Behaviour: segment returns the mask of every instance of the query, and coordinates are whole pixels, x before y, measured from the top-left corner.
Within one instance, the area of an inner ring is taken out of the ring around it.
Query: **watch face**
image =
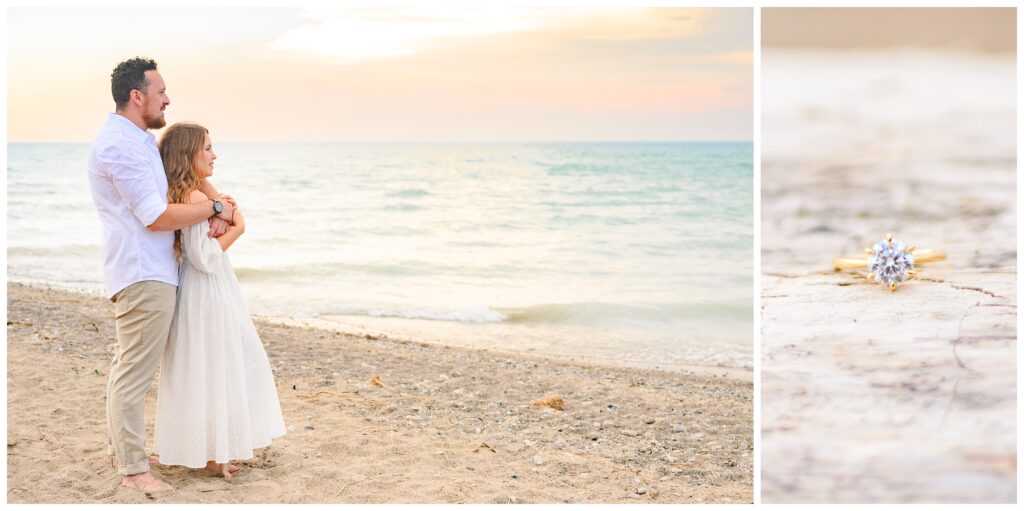
[[[221,213],[223,209],[221,202],[215,200],[214,203],[214,209],[217,214]]]

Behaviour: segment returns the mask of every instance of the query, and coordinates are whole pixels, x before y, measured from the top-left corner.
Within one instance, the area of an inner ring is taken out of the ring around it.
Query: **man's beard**
[[[144,120],[148,128],[153,129],[159,129],[165,126],[166,122],[163,115],[161,110],[161,115],[154,117],[144,116]]]

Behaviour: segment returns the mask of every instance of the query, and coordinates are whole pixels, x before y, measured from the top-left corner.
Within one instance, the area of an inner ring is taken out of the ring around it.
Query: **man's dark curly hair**
[[[150,83],[144,74],[149,70],[157,70],[157,63],[153,60],[140,57],[136,57],[122,62],[116,66],[111,75],[111,90],[117,109],[121,109],[128,104],[131,90],[136,89],[144,93]]]

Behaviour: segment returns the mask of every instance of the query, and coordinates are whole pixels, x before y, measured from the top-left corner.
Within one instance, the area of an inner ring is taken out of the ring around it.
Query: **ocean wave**
[[[752,315],[751,306],[742,304],[709,302],[685,304],[622,304],[599,302],[544,304],[514,309],[496,309],[507,316],[507,321],[511,323],[557,323],[606,324],[610,322],[625,321],[664,323],[695,319],[721,319],[737,321],[749,320]]]
[[[296,271],[285,268],[258,268],[234,267],[233,269],[239,281],[248,281],[280,278],[285,277],[290,277],[294,275]]]
[[[417,211],[425,209],[421,206],[405,203],[400,203],[398,204],[393,204],[385,205],[381,208],[384,210],[391,211]]]
[[[64,257],[87,256],[97,256],[100,252],[100,246],[92,244],[66,244],[45,247],[35,246],[30,247],[24,246],[9,246],[7,251],[8,257],[16,256],[35,257],[46,257],[53,256]]]
[[[415,198],[428,196],[432,195],[429,191],[419,188],[409,188],[387,193],[386,196],[390,197],[405,198]]]
[[[623,169],[617,165],[590,163],[584,163],[568,163],[548,165],[545,170],[550,175],[560,176],[563,175],[581,175],[604,174],[622,172]]]
[[[324,316],[337,315],[362,316],[447,321],[478,323],[499,323],[507,319],[505,315],[485,305],[449,308],[413,307],[409,308],[401,306],[355,307],[342,308],[332,311]]]
[[[569,324],[594,327],[603,325],[636,326],[645,325],[665,327],[677,322],[688,322],[709,320],[732,325],[751,320],[752,310],[750,306],[739,304],[711,303],[650,305],[602,303],[582,303],[543,304],[519,308],[509,308],[493,307],[481,304],[450,307],[441,307],[414,305],[360,306],[336,307],[326,312],[324,316],[338,315],[431,320],[476,323],[540,324]]]
[[[305,277],[314,278],[323,285],[324,276],[336,276],[350,274],[367,274],[391,276],[417,276],[433,274],[438,269],[425,264],[417,266],[398,264],[363,264],[341,263],[316,263],[314,264],[301,264],[286,266],[251,268],[253,267],[234,267],[236,277],[241,281],[251,281],[273,279],[282,279],[293,281],[297,278]]]

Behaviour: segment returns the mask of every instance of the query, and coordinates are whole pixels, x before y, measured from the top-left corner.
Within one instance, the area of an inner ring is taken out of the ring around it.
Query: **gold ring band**
[[[869,255],[865,254],[864,256],[857,255],[834,259],[833,264],[835,270],[867,268]],[[918,264],[942,261],[946,259],[946,255],[943,251],[928,249],[917,249],[910,252],[915,256],[915,265]]]
[[[916,249],[914,245],[908,246],[899,241],[894,240],[892,234],[888,233],[884,241],[880,241],[870,248],[866,248],[863,255],[850,256],[833,259],[833,266],[836,271],[847,269],[868,269],[866,276],[869,281],[876,281],[880,283],[891,291],[895,291],[898,285],[905,281],[916,277],[915,265],[946,260],[945,252],[929,249]]]

